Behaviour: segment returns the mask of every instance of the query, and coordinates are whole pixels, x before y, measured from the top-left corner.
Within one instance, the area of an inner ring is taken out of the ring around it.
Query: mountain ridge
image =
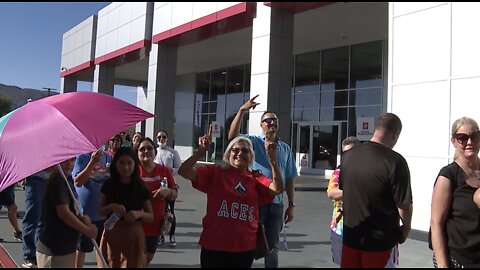
[[[11,85],[7,85],[0,83],[0,94],[10,99],[11,103],[11,109],[13,110],[24,105],[28,102],[28,99],[35,100],[48,96],[48,91],[28,88],[22,88],[15,86]],[[50,95],[55,95],[59,93],[52,91],[51,90]]]

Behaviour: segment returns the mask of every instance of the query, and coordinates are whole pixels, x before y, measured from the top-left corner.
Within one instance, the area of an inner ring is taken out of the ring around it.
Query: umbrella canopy
[[[153,115],[128,103],[111,96],[90,92],[71,92],[41,99],[27,104],[18,109],[11,112],[0,119],[0,191],[22,179],[39,171],[78,155],[94,151],[101,146],[114,135],[145,119],[152,117]]]

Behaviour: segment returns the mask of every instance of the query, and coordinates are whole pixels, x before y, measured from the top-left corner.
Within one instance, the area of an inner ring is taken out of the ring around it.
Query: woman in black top
[[[434,266],[455,268],[468,267],[480,267],[480,210],[473,201],[473,195],[480,186],[480,162],[478,156],[480,144],[480,136],[479,127],[475,120],[465,117],[456,120],[453,125],[451,142],[455,148],[454,162],[441,169],[434,186],[432,198],[431,219],[431,238],[434,254]]]
[[[99,216],[105,216],[110,215],[114,212],[120,218],[110,231],[105,229],[101,242],[102,253],[108,261],[109,267],[117,268],[126,263],[126,267],[141,268],[145,266],[145,238],[142,225],[142,222],[152,222],[153,218],[150,192],[141,179],[139,173],[139,161],[133,149],[129,147],[122,147],[116,151],[110,167],[111,178],[105,182],[100,193],[100,203]]]

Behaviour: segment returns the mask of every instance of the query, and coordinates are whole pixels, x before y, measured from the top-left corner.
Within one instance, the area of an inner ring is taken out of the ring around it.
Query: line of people
[[[157,133],[158,149],[151,139],[134,135],[134,148],[114,148],[123,143],[120,135],[109,142],[111,149],[77,157],[78,169],[70,168],[71,159],[61,164],[65,174],[74,176],[70,180],[72,186],[76,186],[80,201],[84,196],[82,188],[87,189],[86,178],[98,196],[97,200],[83,199],[82,208],[88,217],[73,218],[64,211],[74,212],[74,206],[67,192],[67,185],[59,180],[58,173],[53,173],[48,182],[49,188],[62,195],[44,201],[43,209],[50,219],[42,229],[37,247],[37,258],[41,259],[43,265],[64,265],[72,260],[71,255],[65,259],[63,252],[72,250],[73,246],[64,247],[71,242],[52,243],[47,236],[58,233],[61,221],[70,226],[70,231],[63,227],[66,239],[80,232],[88,237],[82,238],[76,257],[76,266],[82,267],[85,252],[93,251],[90,238],[96,236],[110,266],[144,267],[150,265],[161,237],[160,225],[168,202],[174,201],[178,195],[178,186],[172,176],[172,170],[179,167],[178,173],[191,182],[193,187],[207,194],[207,209],[199,242],[201,247],[200,262],[202,267],[252,267],[258,226],[264,224],[270,252],[265,258],[265,267],[278,268],[279,235],[283,225],[294,219],[294,178],[297,174],[291,148],[278,138],[279,119],[271,110],[262,114],[260,124],[262,136],[238,134],[244,113],[258,105],[255,96],[242,105],[233,120],[228,135],[229,143],[224,153],[223,164],[196,166],[198,162],[211,147],[212,130],[199,138],[197,151],[181,165],[177,152],[165,145],[169,135],[163,130]],[[411,229],[413,202],[408,164],[400,154],[392,150],[399,138],[403,125],[396,114],[387,113],[377,118],[373,136],[370,141],[361,144],[354,138],[348,138],[342,142],[343,151],[342,164],[334,171],[326,194],[335,202],[331,223],[332,254],[334,262],[344,267],[398,267],[398,245],[405,241]],[[451,142],[455,149],[454,162],[441,169],[434,186],[432,198],[431,233],[431,247],[434,253],[433,262],[435,267],[468,267],[480,265],[478,229],[480,225],[480,161],[478,157],[480,146],[480,133],[478,125],[473,119],[464,117],[453,123]],[[112,230],[102,230],[104,218],[114,213],[122,218]],[[176,243],[173,225],[169,243]],[[284,208],[284,191],[289,204]],[[57,245],[62,246],[62,254],[57,254]],[[91,213],[92,205],[99,209]],[[97,236],[97,231],[104,231],[103,235]],[[165,178],[166,187],[161,186]],[[93,185],[103,181],[103,185]]]
[[[388,113],[377,118],[374,135],[370,141],[360,145],[354,137],[346,138],[342,143],[344,154],[341,166],[336,169],[329,182],[327,193],[334,203],[331,225],[332,260],[343,267],[398,267],[398,244],[403,244],[411,229],[411,221],[413,209],[409,169],[406,160],[392,149],[399,138],[402,127],[400,119],[394,114]],[[458,118],[452,125],[450,141],[455,150],[453,162],[442,168],[438,174],[433,187],[429,239],[429,246],[433,253],[433,267],[438,268],[480,267],[480,160],[478,155],[480,147],[480,130],[476,121],[468,117]]]
[[[22,267],[27,268],[42,267],[83,267],[85,254],[94,250],[93,239],[100,244],[100,248],[109,265],[125,265],[139,267],[147,267],[155,253],[165,210],[167,206],[166,201],[175,201],[178,187],[173,177],[173,167],[178,168],[181,163],[177,152],[170,148],[166,149],[166,131],[160,131],[158,138],[164,137],[157,150],[151,138],[144,138],[137,132],[133,137],[133,142],[123,146],[121,133],[108,140],[108,149],[85,154],[61,163],[60,167],[68,180],[68,186],[56,168],[50,168],[26,178],[24,230],[23,241],[24,260]],[[113,212],[123,220],[110,231],[104,230],[104,222]],[[124,245],[128,242],[119,242],[120,236],[126,236],[132,245]],[[176,243],[173,227],[170,246],[174,247]],[[75,210],[77,200],[83,215],[79,216]],[[131,186],[135,187],[143,197],[132,194]],[[97,255],[97,266],[103,266],[102,262]],[[167,187],[159,186],[164,179],[167,183]],[[176,154],[166,154],[165,151],[171,151]],[[157,151],[162,151],[162,155],[157,155]],[[136,220],[144,220],[143,224]],[[145,252],[145,256],[138,257]],[[74,241],[75,236],[80,238]],[[127,230],[122,232],[122,228]]]

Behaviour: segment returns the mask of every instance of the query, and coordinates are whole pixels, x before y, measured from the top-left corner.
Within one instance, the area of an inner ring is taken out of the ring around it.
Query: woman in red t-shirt
[[[166,201],[174,201],[177,196],[177,189],[175,181],[170,170],[164,166],[154,163],[154,159],[156,155],[156,149],[154,143],[150,138],[146,137],[141,139],[139,142],[137,152],[140,163],[139,169],[141,178],[152,193],[152,202],[154,219],[152,223],[144,223],[143,226],[146,239],[146,248],[147,254],[145,267],[147,267],[153,259],[158,245],[162,222],[164,218],[166,205]],[[162,187],[162,182],[166,183],[166,187]]]
[[[272,170],[273,181],[260,173],[251,171],[254,158],[253,146],[250,140],[244,137],[238,137],[232,140],[225,151],[223,160],[226,164],[220,165],[210,165],[195,167],[196,162],[201,159],[209,148],[212,138],[212,127],[210,126],[208,134],[199,138],[199,149],[188,159],[182,165],[179,169],[179,174],[192,182],[193,187],[207,194],[207,210],[202,222],[204,227],[198,244],[202,245],[200,260],[202,268],[219,267],[251,267],[253,262],[256,243],[256,234],[258,227],[259,205],[270,203],[276,194],[283,192],[283,181],[276,161],[277,145],[273,142],[266,142],[265,146]]]

